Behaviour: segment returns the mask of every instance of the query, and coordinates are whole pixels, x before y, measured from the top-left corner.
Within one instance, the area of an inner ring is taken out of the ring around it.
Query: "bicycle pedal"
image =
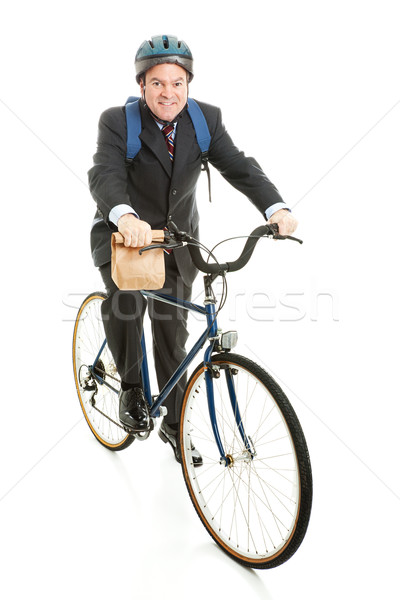
[[[153,419],[150,419],[149,426],[145,429],[135,429],[126,425],[122,424],[125,431],[131,435],[149,434],[154,428],[154,423]]]
[[[150,427],[149,429],[141,432],[136,432],[134,435],[135,439],[136,439],[139,441],[143,441],[147,439],[149,437],[152,430]]]

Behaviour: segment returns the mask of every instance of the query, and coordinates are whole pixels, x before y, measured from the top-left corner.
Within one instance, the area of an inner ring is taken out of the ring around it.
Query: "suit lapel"
[[[154,120],[146,109],[141,108],[142,130],[139,136],[141,140],[155,155],[170,178],[172,177],[172,162],[169,157],[167,148],[164,136]]]
[[[170,178],[174,178],[179,177],[184,169],[188,155],[196,139],[195,131],[189,115],[186,110],[178,121],[175,138],[174,161],[170,160],[164,136],[154,120],[146,109],[141,108],[142,130],[139,137],[142,141],[155,155]]]
[[[186,110],[178,121],[176,132],[173,167],[173,178],[179,178],[187,162],[188,156],[192,147],[195,142],[195,131],[187,111]]]

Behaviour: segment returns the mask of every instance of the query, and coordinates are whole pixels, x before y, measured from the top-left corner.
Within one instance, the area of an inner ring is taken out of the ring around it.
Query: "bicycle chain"
[[[119,427],[129,434],[132,434],[131,430],[125,426],[118,422],[114,420],[108,415],[102,411],[95,405],[94,394],[92,398],[90,399],[90,403],[94,409],[111,422],[115,425]]]
[[[93,408],[112,423],[117,426],[130,435],[133,435],[136,439],[140,439],[139,434],[141,432],[135,432],[131,429],[124,425],[119,422],[117,422],[108,415],[98,408],[95,403],[95,396],[97,393],[97,382],[94,376],[93,380],[96,386],[96,390],[93,394],[89,402]],[[99,368],[95,369],[102,374],[104,379],[106,376],[119,383],[121,382],[118,378],[114,377],[104,370]],[[154,425],[148,431],[142,433],[149,434],[141,439],[146,439],[150,433],[154,429]]]

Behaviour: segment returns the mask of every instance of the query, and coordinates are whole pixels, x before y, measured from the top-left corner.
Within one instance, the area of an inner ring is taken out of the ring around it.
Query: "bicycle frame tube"
[[[94,369],[104,349],[106,345],[106,339],[105,339],[101,346],[101,347],[93,363],[92,368]],[[103,383],[103,380],[100,378],[94,373],[95,377],[102,383]]]
[[[228,461],[219,434],[215,410],[213,382],[208,366],[210,364],[215,338],[218,332],[218,328],[214,301],[210,302],[204,307],[175,297],[148,291],[141,291],[143,296],[205,315],[207,320],[207,327],[179,366],[160,392],[153,404],[152,399],[145,338],[143,333],[141,343],[143,357],[141,369],[143,390],[150,407],[150,415],[154,417],[159,416],[159,409],[168,395],[188,369],[188,367],[209,338],[210,343],[205,352],[204,356],[205,376],[209,411],[212,428],[221,459],[228,466]],[[249,450],[250,446],[242,426],[240,414],[238,414],[236,397],[227,383],[235,416],[242,437]],[[118,394],[117,390],[108,383],[104,379],[94,372],[95,367],[106,345],[105,339],[91,368],[93,375],[98,382],[105,385]],[[233,383],[231,382],[233,391]]]
[[[198,353],[211,333],[208,328],[202,334],[187,355],[160,392],[150,411],[151,416],[158,416],[160,407],[170,392],[175,386],[187,370],[189,365]],[[153,292],[142,291],[143,296],[186,309],[195,312],[202,314],[207,316],[207,322],[209,325],[208,309],[201,306],[184,300],[167,295]],[[145,370],[148,370],[147,361],[147,357],[144,351],[142,367],[145,363]]]
[[[208,330],[205,330],[174,373],[160,392],[151,410],[151,416],[156,416],[159,408],[169,393],[185,373],[189,365],[198,353],[208,338]]]
[[[160,393],[155,404],[152,403],[151,389],[144,332],[141,339],[141,343],[143,358],[141,369],[143,390],[147,401],[152,408],[151,412],[151,416],[158,416],[158,410],[168,394],[176,384],[186,371],[188,366],[204,344],[208,336],[208,328],[202,335],[189,354],[187,358],[180,366]],[[207,310],[202,306],[177,298],[163,294],[159,294],[155,292],[141,291],[142,295],[148,298],[153,298],[153,299],[205,315],[207,314]],[[106,338],[102,344],[98,353],[91,367],[91,373],[98,383],[107,387],[116,393],[119,392],[95,372],[95,368],[106,345]]]
[[[176,306],[184,308],[187,310],[191,310],[206,315],[206,308],[188,301],[168,295],[155,292],[145,291],[142,290],[141,293],[144,297],[149,298],[155,299],[162,302]]]
[[[143,388],[144,395],[148,403],[149,407],[151,407],[152,403],[151,391],[150,382],[149,372],[146,347],[144,332],[143,331],[141,339],[141,344],[143,360],[142,362],[141,369],[142,388]]]
[[[103,379],[99,374],[95,372],[95,368],[105,347],[107,343],[108,342],[105,338],[96,357],[93,363],[89,368],[90,371],[95,380],[101,385],[104,385],[114,392],[118,394],[118,390],[115,388],[110,384]]]
[[[214,393],[212,379],[207,366],[210,361],[214,345],[214,339],[217,334],[218,328],[215,309],[215,303],[211,302],[205,305],[205,308],[183,300],[161,294],[150,292],[142,292],[143,295],[161,301],[206,315],[207,323],[207,328],[203,333],[161,391],[151,409],[150,416],[157,416],[160,407],[170,392],[187,370],[189,365],[208,339],[210,339],[210,343],[205,352],[204,359],[206,385],[209,411],[212,428],[221,459],[227,466],[228,462],[225,456],[225,452],[219,434],[215,410]],[[148,371],[147,362],[147,358],[145,352],[143,354],[143,362],[146,363],[145,370]]]

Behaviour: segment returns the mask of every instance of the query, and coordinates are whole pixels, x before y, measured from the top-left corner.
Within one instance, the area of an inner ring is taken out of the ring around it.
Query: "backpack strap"
[[[198,104],[192,99],[188,97],[188,110],[189,114],[194,126],[196,134],[197,141],[204,159],[207,160],[209,147],[210,145],[211,139],[207,123],[203,113],[200,108]]]
[[[188,97],[188,112],[192,121],[195,130],[197,141],[201,151],[202,161],[202,170],[206,171],[208,180],[209,200],[211,203],[211,177],[208,162],[208,152],[211,140],[211,138],[206,120],[202,111],[198,104],[192,99]]]
[[[142,128],[139,104],[139,98],[132,96],[127,99],[125,106],[127,129],[127,151],[126,156],[127,160],[133,160],[141,148],[141,141],[139,137]]]

